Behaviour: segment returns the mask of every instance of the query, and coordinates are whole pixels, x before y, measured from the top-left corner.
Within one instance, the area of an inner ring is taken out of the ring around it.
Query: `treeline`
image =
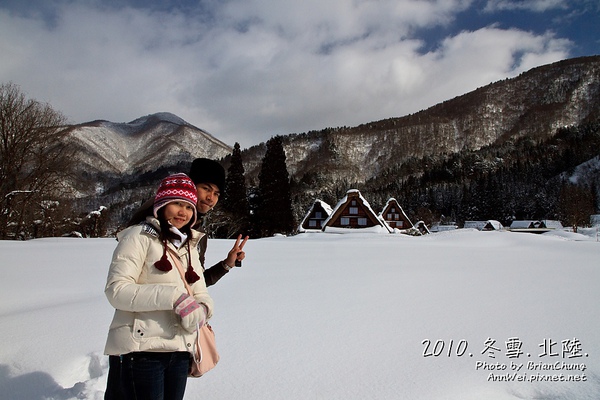
[[[93,185],[99,182],[98,178],[78,171],[77,164],[78,152],[66,140],[71,131],[64,116],[49,105],[26,97],[16,84],[0,84],[0,239],[12,239],[23,240],[41,237],[66,236],[97,237],[110,236],[124,227],[136,208],[153,195],[156,189],[155,183],[172,171],[188,171],[183,165],[158,166],[156,170],[137,175],[102,178],[107,189],[98,192],[94,198],[80,198],[72,183],[83,181]],[[293,213],[289,178],[281,136],[268,140],[257,187],[247,188],[244,173],[239,144],[235,145],[226,181],[227,189],[217,209],[209,214],[207,222],[213,235],[220,237],[231,237],[240,233],[258,237],[293,233],[296,227]]]
[[[352,188],[358,188],[376,212],[380,211],[389,198],[396,197],[413,222],[423,220],[426,224],[455,222],[462,226],[464,221],[495,219],[507,226],[514,220],[557,219],[567,226],[588,226],[590,214],[595,214],[599,208],[598,192],[600,176],[598,172],[573,176],[575,168],[588,161],[596,161],[595,167],[600,169],[600,121],[574,127],[560,128],[552,138],[544,140],[525,138],[484,147],[476,151],[470,150],[434,157],[412,158],[384,171],[376,177],[364,183],[345,180],[332,180],[319,173],[306,173],[300,178],[288,177],[280,136],[267,141],[268,150],[262,162],[259,187],[238,188],[246,181],[242,178],[236,178],[239,186],[235,193],[247,192],[248,214],[235,214],[227,200],[223,202],[223,209],[211,216],[213,232],[218,237],[231,237],[245,220],[246,230],[256,237],[270,236],[274,233],[292,233],[315,199],[320,199],[333,206]],[[231,165],[243,165],[238,148]],[[277,163],[273,161],[271,154],[275,145],[278,154]],[[285,187],[285,194],[276,194],[275,189]],[[277,202],[267,206],[263,205],[266,198]],[[225,199],[234,192],[228,187]],[[228,180],[235,175],[229,168]],[[286,217],[279,215],[284,210]]]
[[[480,220],[495,219],[508,226],[514,219],[558,219],[568,226],[586,226],[589,222],[589,216],[599,210],[598,193],[598,173],[576,179],[570,179],[577,166],[595,158],[600,166],[600,121],[574,127],[560,128],[553,138],[537,141],[527,138],[484,147],[476,151],[463,151],[442,157],[431,158],[427,157],[398,165],[365,184],[363,190],[381,202],[390,197],[396,197],[402,206],[411,213],[413,218],[422,219],[429,223],[438,221],[463,223],[468,220]]]
[[[276,234],[293,234],[296,228],[296,219],[292,210],[291,183],[286,163],[286,157],[283,147],[281,136],[275,136],[267,141],[265,155],[262,159],[257,187],[247,187],[244,168],[239,144],[235,143],[227,172],[225,192],[217,208],[209,213],[206,220],[207,229],[213,237],[230,238],[242,234],[255,238],[266,237]]]
[[[552,138],[543,140],[525,138],[440,156],[409,159],[383,171],[376,177],[366,182],[351,182],[347,180],[333,180],[318,167],[296,178],[288,174],[283,136],[275,136],[268,141],[257,179],[248,184],[239,143],[224,165],[228,164],[226,192],[216,209],[210,213],[206,222],[213,237],[229,238],[243,232],[254,238],[293,233],[315,198],[334,206],[351,189],[359,189],[377,213],[390,197],[396,197],[412,221],[462,223],[468,220],[498,220],[505,225],[516,219],[557,219],[567,226],[587,226],[590,215],[597,213],[600,206],[598,196],[600,182],[600,120],[575,127],[560,128]],[[66,182],[77,178],[75,150],[66,145],[64,139],[69,133],[65,117],[46,104],[26,98],[15,84],[3,84],[0,90],[0,239],[23,239],[70,234],[91,237],[112,235],[118,227],[113,221],[125,222],[138,204],[153,194],[154,186],[145,185],[167,169],[186,170],[181,166],[162,166],[144,176],[122,177],[107,191],[98,195],[106,205],[76,205],[77,195]],[[348,168],[337,160],[336,148],[328,141],[329,129],[319,132],[327,146],[313,161],[329,170]],[[589,173],[576,172],[575,168],[590,160],[596,160]],[[121,200],[123,190],[128,190],[132,193]],[[133,192],[138,200],[131,201]],[[75,212],[76,207],[86,212]]]

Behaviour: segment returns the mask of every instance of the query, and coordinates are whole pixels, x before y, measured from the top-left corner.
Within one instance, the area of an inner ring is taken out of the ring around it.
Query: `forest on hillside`
[[[365,183],[342,181],[326,182],[317,174],[307,174],[292,183],[295,215],[300,219],[317,197],[333,206],[351,188],[358,188],[378,213],[390,197],[396,198],[414,223],[421,220],[430,225],[434,223],[455,223],[460,225],[469,220],[497,220],[506,226],[514,220],[558,219],[566,226],[588,226],[590,214],[596,214],[600,208],[598,191],[600,187],[600,120],[578,126],[561,128],[549,139],[534,139],[527,137],[486,146],[477,150],[468,150],[442,155],[410,159],[386,169]],[[586,173],[577,173],[576,168],[587,163],[589,167]]]
[[[589,216],[599,210],[598,195],[600,175],[600,121],[575,127],[560,128],[552,138],[537,141],[530,138],[523,138],[485,147],[476,151],[469,150],[434,158],[427,157],[398,165],[365,184],[364,189],[378,203],[394,197],[419,220],[463,223],[468,220],[482,220],[495,219],[506,225],[517,219],[556,219],[568,226],[586,226],[589,222]],[[595,174],[584,176],[574,176],[577,167],[588,162],[596,167]]]
[[[597,214],[600,208],[600,119],[577,126],[563,127],[546,139],[528,135],[496,142],[481,148],[405,159],[383,169],[366,182],[352,182],[347,179],[337,179],[323,172],[323,163],[327,170],[348,168],[348,164],[338,161],[335,145],[325,139],[333,132],[324,129],[321,150],[308,159],[303,173],[289,174],[288,170],[293,163],[286,159],[285,137],[275,136],[266,143],[264,155],[256,160],[256,178],[249,178],[244,167],[244,155],[236,142],[232,156],[220,161],[228,171],[227,188],[220,204],[207,216],[207,228],[213,237],[232,237],[243,231],[256,238],[270,236],[277,233],[294,234],[299,223],[315,200],[319,199],[333,206],[351,189],[359,189],[375,212],[379,212],[390,198],[395,197],[413,222],[422,221],[428,225],[453,222],[460,225],[469,220],[497,220],[506,226],[516,219],[554,219],[574,228],[589,225],[591,214]],[[2,85],[0,92],[1,117],[0,132],[4,144],[0,153],[0,239],[28,239],[37,237],[72,235],[88,237],[110,236],[123,227],[136,207],[153,194],[153,187],[140,186],[141,182],[152,181],[172,170],[186,170],[182,165],[163,166],[147,173],[116,177],[109,189],[95,200],[107,203],[79,210],[75,207],[77,201],[65,183],[76,173],[73,151],[63,140],[69,131],[63,124],[64,117],[49,106],[26,98],[15,85]],[[123,197],[122,192],[134,190],[139,201]],[[394,152],[392,146],[384,150]]]

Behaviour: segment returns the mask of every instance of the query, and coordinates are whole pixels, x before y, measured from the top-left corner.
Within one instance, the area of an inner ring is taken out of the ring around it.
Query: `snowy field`
[[[212,322],[222,358],[217,368],[202,378],[188,380],[186,399],[236,400],[373,399],[509,399],[596,400],[600,398],[600,247],[595,231],[584,234],[536,234],[459,230],[420,237],[373,234],[306,234],[249,241],[245,248],[247,255],[243,268],[237,268],[210,289],[217,307]],[[102,293],[109,263],[116,242],[112,239],[49,238],[24,242],[0,241],[0,400],[102,399],[107,375],[107,359],[102,352],[113,311]],[[225,256],[233,241],[209,240],[208,259],[211,265]]]

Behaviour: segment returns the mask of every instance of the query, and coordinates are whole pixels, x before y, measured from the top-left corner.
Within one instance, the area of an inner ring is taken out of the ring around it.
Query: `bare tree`
[[[34,237],[44,223],[44,204],[64,196],[64,188],[65,177],[71,173],[73,162],[73,153],[64,141],[69,132],[65,128],[66,118],[47,104],[31,99],[27,99],[18,86],[12,83],[0,84],[0,239]]]
[[[578,228],[588,226],[590,215],[594,214],[595,210],[594,205],[594,199],[592,191],[589,187],[581,186],[568,182],[563,182],[560,192],[559,199],[559,212],[562,222],[573,228],[574,232],[577,232]]]

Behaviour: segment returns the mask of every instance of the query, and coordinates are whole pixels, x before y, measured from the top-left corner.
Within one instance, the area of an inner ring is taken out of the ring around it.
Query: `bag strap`
[[[180,257],[175,251],[168,247],[168,251],[171,255],[171,257],[173,260],[175,264],[177,269],[189,295],[193,297],[193,292],[189,284],[185,278],[185,274],[183,268],[183,266],[181,262]]]
[[[172,258],[189,295],[193,298],[193,292],[189,284],[185,278],[185,274],[183,270],[183,266],[180,259],[179,255],[175,251],[168,247],[169,254],[170,253]],[[196,326],[196,336],[195,345],[199,352],[193,351],[192,354],[195,362],[200,363],[203,357],[202,353],[202,349],[200,345],[200,328],[199,323]],[[188,257],[191,256],[188,252]]]

